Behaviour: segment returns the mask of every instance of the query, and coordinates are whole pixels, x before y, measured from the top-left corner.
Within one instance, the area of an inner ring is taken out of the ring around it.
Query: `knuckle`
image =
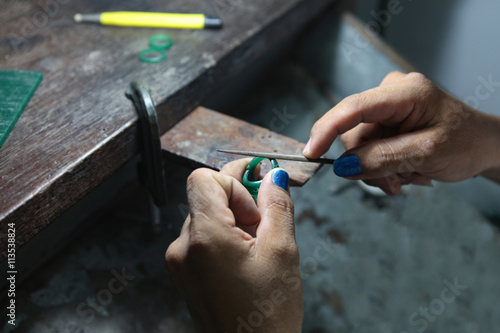
[[[224,165],[220,171],[222,173],[230,174],[235,171],[239,171],[243,172],[247,165],[251,162],[252,158],[243,158],[241,159],[235,160],[228,163]]]
[[[421,84],[427,84],[427,82],[431,82],[422,74],[417,72],[412,72],[408,74],[407,74],[406,78],[410,81]]]
[[[274,244],[272,249],[273,253],[273,257],[280,262],[284,263],[288,266],[291,264],[298,264],[299,260],[299,252],[298,247],[294,238],[293,240],[289,240],[285,242],[281,242]]]
[[[389,80],[393,77],[397,77],[401,75],[403,73],[399,71],[392,71],[388,73],[385,77],[383,81]]]
[[[351,142],[353,141],[352,138],[352,133],[349,133],[352,131],[348,131],[340,136],[341,141],[345,148],[348,149],[352,148],[352,146]]]
[[[394,150],[390,144],[386,140],[382,140],[377,144],[378,150],[379,148],[379,153],[374,155],[375,157],[373,161],[371,166],[374,171],[381,172],[388,172],[391,168],[391,167],[397,160],[396,154]]]
[[[355,93],[357,94],[353,94],[347,97],[343,100],[344,104],[348,105],[353,108],[356,108],[366,100],[365,94],[361,93]]]
[[[194,170],[189,176],[187,180],[187,186],[186,186],[188,191],[191,189],[203,180],[211,176],[211,174],[215,171],[205,168],[200,168],[195,170]]]
[[[276,214],[283,218],[292,218],[293,220],[294,212],[294,205],[292,201],[291,201],[289,197],[285,197],[285,193],[282,194],[284,195],[280,195],[273,198],[273,202],[269,205],[268,209],[272,210],[274,214]]]
[[[198,168],[192,172],[188,178],[188,181],[192,181],[192,182],[205,178],[210,175],[213,171],[209,169],[205,168]]]
[[[387,156],[383,153],[379,155],[372,161],[371,166],[372,171],[378,174],[382,174],[384,171],[388,171],[388,166],[389,164],[387,160]]]
[[[189,241],[189,254],[192,255],[198,255],[199,253],[203,253],[207,251],[210,247],[210,246],[213,242],[210,237],[208,233],[201,230],[193,230],[190,232]]]
[[[368,137],[364,135],[363,130],[365,124],[358,124],[357,126],[341,135],[340,138],[346,150],[348,150],[357,146],[361,145],[363,142],[372,140]]]
[[[178,241],[176,240],[169,246],[165,254],[165,263],[168,271],[172,274],[177,274],[180,270],[180,269],[183,265],[184,261],[184,257],[183,256],[178,249]]]
[[[181,242],[179,238],[170,245],[165,254],[165,263],[168,271],[175,279],[183,276],[193,268],[198,266],[206,261],[213,254],[214,242],[215,244],[213,237],[202,231],[191,231],[188,237]]]
[[[436,134],[436,135],[425,138],[419,145],[419,150],[420,148],[419,154],[424,158],[428,158],[434,155],[439,148],[441,144],[445,139],[442,135],[443,134]]]
[[[429,96],[431,94],[436,91],[436,86],[424,75],[420,73],[414,72],[412,72],[407,75],[406,79],[410,81],[415,87],[416,89],[420,90],[421,95],[425,96]]]
[[[231,247],[232,241],[231,239],[223,236],[222,237],[216,233],[212,233],[204,228],[197,228],[192,230],[189,235],[189,244],[187,248],[186,260],[193,265],[198,265],[202,262],[204,262],[211,258],[216,257],[218,253],[220,253],[221,249],[226,249]]]

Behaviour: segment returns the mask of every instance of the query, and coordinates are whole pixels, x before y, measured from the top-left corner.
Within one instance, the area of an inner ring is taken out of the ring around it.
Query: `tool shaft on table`
[[[302,162],[306,162],[326,164],[333,164],[335,160],[333,159],[322,158],[314,159],[310,159],[300,155],[281,154],[277,153],[256,152],[233,150],[219,149],[216,151],[225,153],[242,155],[246,156],[259,157],[269,158],[281,160],[286,160]]]

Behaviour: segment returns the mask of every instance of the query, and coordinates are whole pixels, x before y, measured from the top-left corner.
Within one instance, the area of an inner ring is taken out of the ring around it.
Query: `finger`
[[[370,141],[383,138],[384,130],[379,124],[375,123],[376,124],[360,124],[354,128],[341,135],[341,139],[344,146],[347,150],[355,147]]]
[[[259,192],[257,202],[261,215],[261,221],[257,230],[257,239],[260,244],[267,244],[287,248],[291,245],[295,245],[294,212],[294,206],[288,191],[289,185],[289,177],[285,169],[277,168],[266,174],[262,182]]]
[[[411,173],[410,175],[405,177],[398,175],[392,174],[386,177],[377,179],[363,180],[366,184],[371,186],[378,187],[382,190],[389,195],[395,195],[399,194],[402,186],[410,184],[421,186],[432,187],[432,179],[426,176],[422,175],[418,173]]]
[[[432,142],[431,128],[378,140],[371,141],[346,151],[341,158],[337,159],[334,163],[334,170],[335,174],[341,177],[347,177],[351,179],[360,179],[364,180],[369,179],[385,178],[391,175],[425,171],[426,163],[434,152],[434,146]]]
[[[178,278],[181,274],[183,269],[183,265],[187,253],[188,243],[187,241],[188,237],[182,235],[171,243],[167,250],[165,254],[165,263],[167,268],[169,272],[170,277],[172,278],[174,283],[178,284]]]
[[[363,182],[370,186],[377,187],[384,191],[388,195],[393,196],[399,194],[401,190],[401,188],[405,183],[403,178],[395,174],[391,174],[383,178],[371,179],[367,180],[363,180]]]
[[[202,168],[196,170],[189,176],[187,187],[189,207],[190,207],[191,227],[195,222],[199,225],[225,224],[234,227],[237,223],[245,225],[257,224],[260,219],[260,214],[253,199],[244,186],[233,177],[207,169]]]
[[[391,84],[397,82],[406,77],[407,74],[404,73],[399,71],[393,71],[386,75],[386,76],[382,81],[380,85],[381,86]]]
[[[370,141],[376,140],[398,135],[399,133],[396,129],[383,126],[377,123],[367,124],[363,123],[341,135],[341,139],[345,147],[347,151],[348,150],[363,144]]]
[[[252,158],[242,158],[244,159],[239,159],[228,163],[221,168],[220,173],[228,175],[233,177],[241,181],[243,175],[248,164],[251,162]]]
[[[190,215],[189,214],[186,218],[184,223],[181,229],[181,233],[179,234],[183,235],[183,233],[187,232],[189,230],[189,226],[191,219]]]
[[[220,171],[221,173],[229,175],[235,178],[240,182],[242,181],[242,178],[247,166],[251,162],[252,158],[246,158],[233,161],[223,166],[223,167]],[[255,168],[253,174],[255,179],[259,179],[261,168],[261,164],[258,164]]]
[[[434,186],[432,180],[432,178],[421,175],[421,178],[412,180],[412,181],[407,184],[410,184],[419,186],[432,187]]]
[[[401,185],[397,179],[396,177],[392,178],[390,177],[386,177],[386,178],[363,180],[364,183],[370,186],[379,188],[383,191],[388,195],[393,196],[399,194],[401,189]]]
[[[337,136],[348,131],[361,123],[379,123],[385,126],[392,126],[404,122],[413,123],[418,118],[425,106],[422,99],[430,94],[426,90],[432,86],[429,81],[419,74],[409,74],[397,84],[391,84],[371,89],[359,94],[353,95],[343,100],[316,122],[311,131],[311,137],[309,143],[304,151],[304,155],[310,158],[316,158],[326,153]]]
[[[388,195],[393,196],[399,194],[401,190],[402,185],[404,185],[404,179],[396,174],[391,174],[383,178],[363,180],[363,182],[370,186],[377,187],[384,191]]]

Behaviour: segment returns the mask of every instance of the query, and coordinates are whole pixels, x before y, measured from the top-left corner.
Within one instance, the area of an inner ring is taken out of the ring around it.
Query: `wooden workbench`
[[[24,0],[2,2],[0,17],[0,68],[39,71],[43,72],[44,79],[6,143],[0,150],[0,235],[3,244],[7,222],[16,222],[16,244],[20,247],[133,157],[140,151],[137,118],[134,108],[123,93],[130,82],[139,80],[148,83],[159,114],[160,132],[164,133],[197,106],[208,95],[283,40],[291,38],[332,1],[328,0],[295,0],[215,1],[187,0],[161,1],[157,0],[108,2],[94,0],[74,3],[66,0],[52,0],[41,3]],[[155,64],[141,63],[138,58],[139,52],[147,47],[149,37],[166,30],[79,25],[73,22],[73,14],[108,11],[123,10],[178,12],[196,12],[220,16],[224,22],[223,30],[167,30],[175,42],[166,61]],[[1,250],[0,260],[5,259],[5,252]]]

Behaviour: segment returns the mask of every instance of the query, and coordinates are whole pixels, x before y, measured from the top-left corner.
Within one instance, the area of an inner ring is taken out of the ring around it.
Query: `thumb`
[[[425,164],[429,162],[429,158],[433,152],[433,144],[425,130],[403,134],[393,137],[370,141],[361,145],[348,150],[338,159],[334,163],[334,171],[337,176],[344,177],[351,179],[361,179],[365,180],[382,178],[397,174],[406,174],[419,171],[424,168]]]
[[[288,244],[295,244],[294,211],[294,206],[288,191],[289,187],[289,178],[288,174],[284,169],[276,168],[267,173],[261,184],[257,200],[257,205],[261,214],[261,221],[257,230],[257,238],[259,242],[268,245],[282,247]]]

